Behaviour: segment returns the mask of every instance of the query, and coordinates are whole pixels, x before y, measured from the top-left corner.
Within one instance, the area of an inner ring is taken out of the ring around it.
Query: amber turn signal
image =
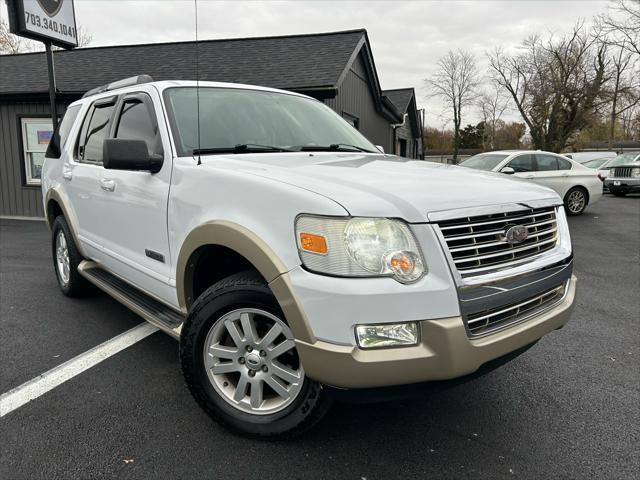
[[[323,254],[327,254],[327,245],[326,240],[324,236],[307,233],[300,233],[300,245],[302,250],[314,253]]]

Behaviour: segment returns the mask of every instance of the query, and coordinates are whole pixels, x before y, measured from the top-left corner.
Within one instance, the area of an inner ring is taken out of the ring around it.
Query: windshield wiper
[[[354,145],[342,143],[335,143],[327,146],[309,145],[300,147],[300,151],[357,151],[369,153],[376,153],[367,149]]]
[[[278,152],[291,152],[292,150],[284,148],[267,145],[253,144],[247,143],[249,144],[238,144],[234,146],[222,147],[213,147],[197,148],[193,149],[193,155],[210,154],[235,153],[235,154],[242,153]]]

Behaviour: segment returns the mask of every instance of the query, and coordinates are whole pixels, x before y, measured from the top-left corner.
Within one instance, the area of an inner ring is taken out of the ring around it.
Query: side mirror
[[[380,152],[384,154],[385,153],[384,148],[383,146],[377,145],[376,146],[376,147]]]
[[[146,142],[142,140],[128,139],[106,139],[103,143],[103,165],[105,169],[143,171],[148,171],[152,173],[157,173],[161,169],[163,162],[162,156],[149,154]]]
[[[511,175],[515,173],[515,171],[512,167],[506,166],[499,171],[502,173]]]

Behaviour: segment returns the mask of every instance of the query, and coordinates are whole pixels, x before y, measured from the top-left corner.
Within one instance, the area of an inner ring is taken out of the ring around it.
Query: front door
[[[146,292],[164,299],[172,299],[171,304],[177,305],[175,290],[170,281],[171,255],[169,248],[167,224],[167,205],[171,180],[172,160],[168,136],[163,123],[157,121],[156,112],[161,111],[159,94],[153,89],[149,88],[144,91],[120,95],[118,100],[109,136],[115,138],[145,140],[150,154],[163,155],[164,162],[160,172],[115,170],[102,168],[99,181],[102,204],[106,209],[98,231],[104,248],[103,262],[110,271],[127,279]]]

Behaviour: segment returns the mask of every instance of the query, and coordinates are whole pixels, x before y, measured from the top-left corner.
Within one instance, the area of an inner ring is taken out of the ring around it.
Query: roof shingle
[[[337,81],[366,31],[360,30],[276,37],[212,40],[189,42],[86,48],[69,51],[56,51],[54,55],[57,89],[66,93],[82,93],[92,88],[120,79],[140,74],[149,74],[156,80],[194,80],[198,77],[203,80],[252,84],[293,90],[328,87],[337,88]],[[28,54],[0,56],[0,94],[48,92],[47,66],[44,52]],[[196,50],[198,61],[196,68]]]

